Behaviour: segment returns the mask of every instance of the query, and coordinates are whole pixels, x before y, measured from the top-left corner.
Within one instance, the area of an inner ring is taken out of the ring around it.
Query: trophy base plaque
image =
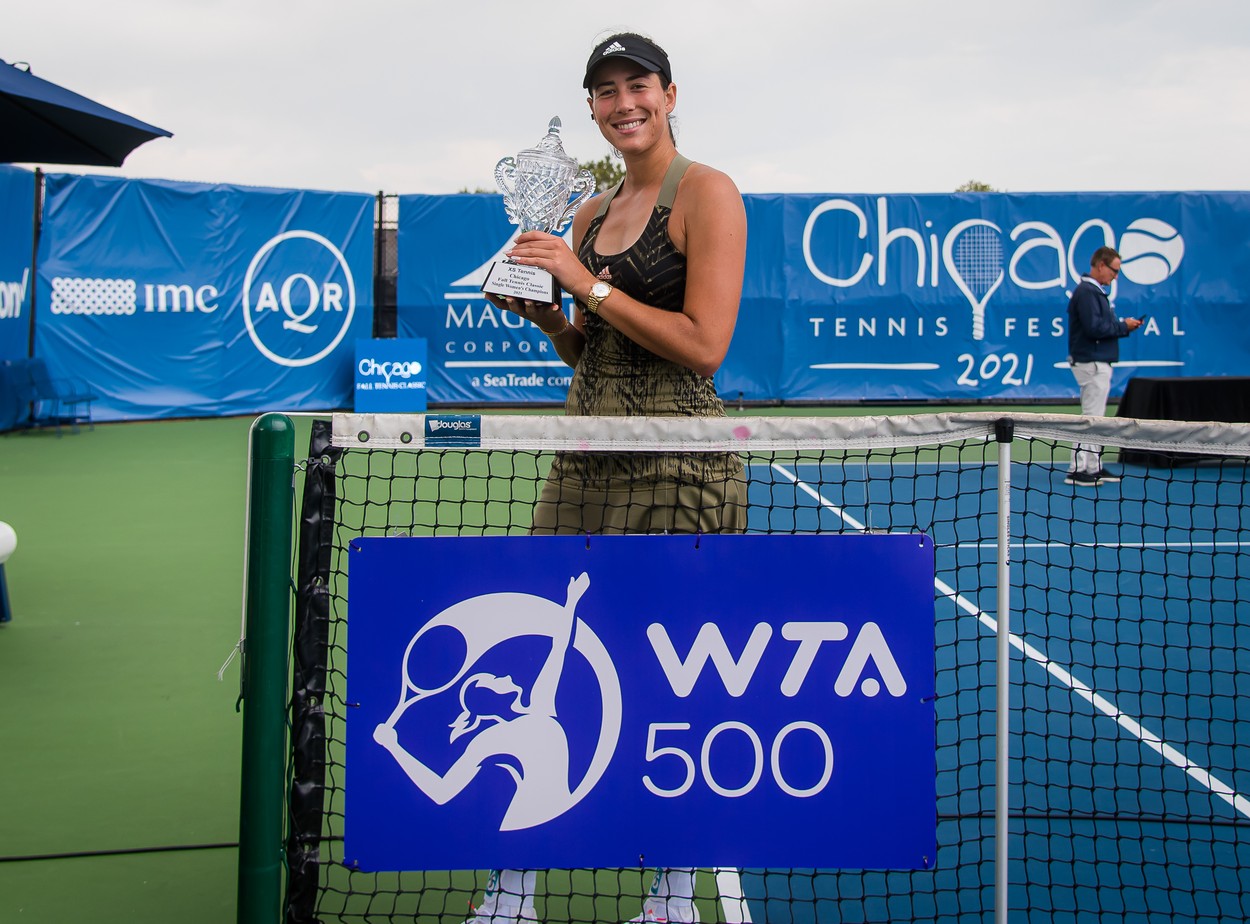
[[[560,290],[553,276],[539,267],[519,264],[506,260],[493,263],[480,290],[484,293],[500,297],[520,299],[547,304],[558,304],[560,300]]]

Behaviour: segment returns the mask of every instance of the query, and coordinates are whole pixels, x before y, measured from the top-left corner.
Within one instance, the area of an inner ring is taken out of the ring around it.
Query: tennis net
[[[1250,917],[1250,664],[1241,652],[1250,649],[1250,483],[1250,426],[1031,415],[951,414],[841,418],[609,419],[497,414],[478,416],[341,415],[315,423],[302,475],[290,716],[286,921],[463,921],[487,884],[484,871],[367,873],[346,866],[342,850],[344,796],[351,777],[345,765],[347,546],[356,537],[403,535],[526,535],[554,454],[729,454],[742,460],[748,491],[747,532],[768,534],[899,532],[927,534],[935,542],[937,853],[928,869],[907,871],[795,869],[710,870],[699,878],[698,903],[703,921],[965,921],[1009,913],[1012,921],[1218,921]],[[547,921],[626,921],[638,912],[645,870],[555,870],[539,876],[538,916]],[[1064,483],[1072,442],[1101,443],[1108,459],[1121,452],[1123,480],[1089,488]],[[1009,760],[1000,759],[996,677],[1002,651],[1010,683]]]

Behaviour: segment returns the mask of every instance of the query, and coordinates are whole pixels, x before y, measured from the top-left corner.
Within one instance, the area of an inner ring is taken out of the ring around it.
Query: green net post
[[[238,924],[275,924],[280,920],[283,858],[287,660],[291,593],[292,505],[294,459],[294,427],[290,418],[280,414],[267,414],[257,419],[251,430],[245,619],[246,631],[242,665],[243,729],[237,908]]]

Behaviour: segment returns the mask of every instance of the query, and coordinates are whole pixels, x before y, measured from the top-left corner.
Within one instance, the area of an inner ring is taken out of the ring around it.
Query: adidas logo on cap
[[[620,53],[625,51],[624,47],[619,41],[615,41],[602,51],[601,56],[606,56],[610,54]]]

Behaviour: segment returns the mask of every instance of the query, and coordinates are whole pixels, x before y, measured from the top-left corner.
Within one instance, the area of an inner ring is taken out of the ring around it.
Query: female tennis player
[[[745,267],[746,219],[742,196],[728,175],[679,155],[670,121],[678,97],[668,56],[654,41],[635,33],[617,33],[602,40],[590,55],[583,77],[592,119],[626,166],[622,183],[584,206],[573,219],[572,250],[560,236],[531,231],[520,235],[508,255],[514,262],[545,268],[577,302],[571,322],[558,306],[497,297],[493,302],[538,324],[574,373],[566,405],[568,415],[627,416],[725,416],[712,377],[725,358],[736,323]],[[564,454],[558,454],[534,511],[534,534],[601,533],[741,532],[746,526],[746,490],[741,461],[735,454]],[[533,920],[534,871],[495,872],[473,923]],[[696,921],[693,869],[658,870],[637,922]]]

